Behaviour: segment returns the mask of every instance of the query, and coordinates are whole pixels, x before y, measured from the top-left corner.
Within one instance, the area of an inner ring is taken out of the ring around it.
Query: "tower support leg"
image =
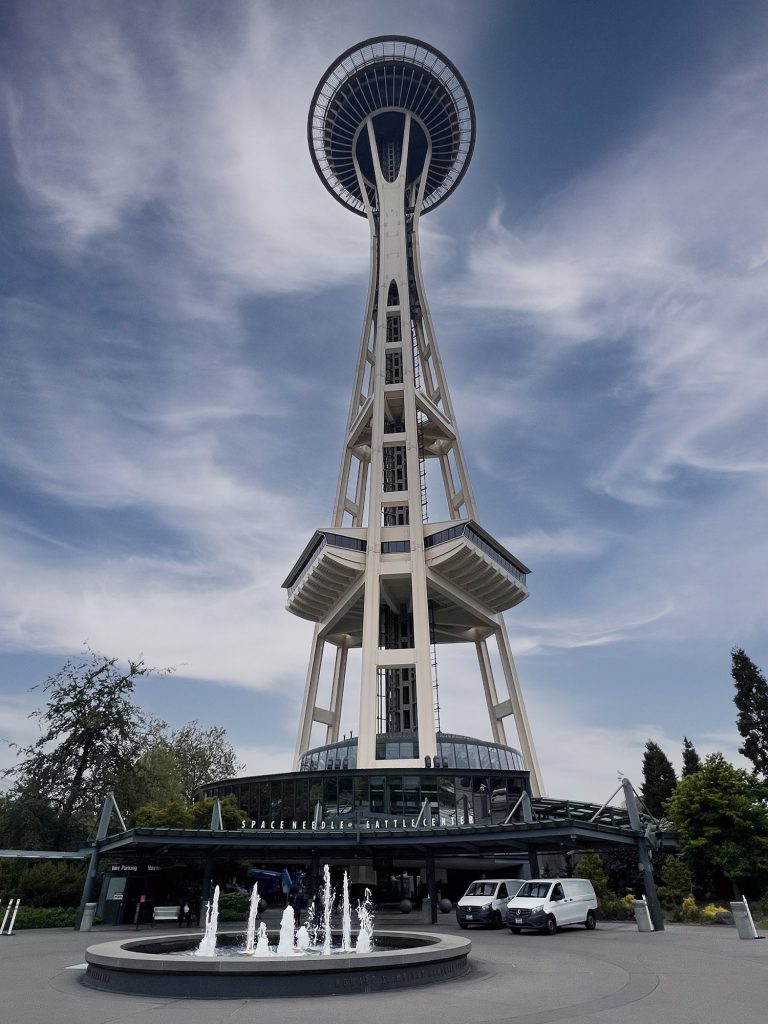
[[[333,721],[327,726],[326,743],[335,743],[338,739],[346,672],[348,649],[344,643],[338,647],[336,654],[331,695],[329,708]]]
[[[537,878],[539,875],[539,864],[536,846],[530,845],[528,849],[528,859],[530,875],[531,878]]]
[[[317,693],[325,641],[319,635],[319,626],[315,626],[314,634],[303,700],[295,757],[295,766],[297,770],[300,756],[309,747],[315,707],[317,702]]]
[[[531,793],[535,797],[544,795],[541,773],[534,745],[531,731],[513,658],[503,615],[499,615],[500,628],[497,633],[497,642],[503,671],[523,757],[530,774]]]
[[[664,931],[664,923],[661,908],[656,890],[649,848],[650,844],[645,832],[644,825],[639,812],[634,788],[630,780],[624,776],[621,783],[624,793],[626,806],[631,825],[637,836],[637,845],[639,866],[643,881],[651,920],[656,931]]]
[[[486,640],[476,642],[476,648],[493,737],[495,743],[506,744],[506,737],[503,724],[496,714],[495,710],[498,704],[498,697]]]

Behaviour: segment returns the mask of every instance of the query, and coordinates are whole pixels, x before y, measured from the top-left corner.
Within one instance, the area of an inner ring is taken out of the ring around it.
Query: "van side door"
[[[500,911],[502,915],[502,919],[505,919],[508,900],[510,899],[506,883],[503,882],[499,885],[493,905],[494,909]]]
[[[582,923],[586,916],[586,908],[580,886],[578,882],[566,880],[563,884],[564,893],[565,897],[563,905],[563,923],[573,924],[578,923]]]
[[[556,919],[558,926],[568,924],[568,904],[566,900],[562,884],[558,882],[553,885],[549,895],[548,902],[549,911]]]

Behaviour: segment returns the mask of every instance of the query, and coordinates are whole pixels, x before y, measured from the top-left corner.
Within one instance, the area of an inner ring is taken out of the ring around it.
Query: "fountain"
[[[291,955],[295,949],[295,926],[294,911],[291,906],[287,906],[283,913],[281,921],[279,940],[277,950],[277,955],[282,956]]]
[[[296,941],[296,947],[298,950],[306,952],[310,946],[310,936],[306,926],[302,926],[297,930]]]
[[[201,956],[215,956],[217,934],[219,897],[220,893],[218,884],[214,889],[213,901],[208,903],[206,907],[206,916],[204,934],[196,951],[196,955]]]
[[[237,998],[336,994],[387,990],[433,982],[465,974],[471,943],[463,937],[414,932],[378,932],[373,940],[373,903],[368,889],[357,907],[358,935],[353,942],[348,874],[343,872],[340,932],[333,930],[334,893],[328,864],[323,871],[322,927],[318,926],[315,907],[309,912],[306,925],[296,930],[293,907],[286,907],[273,945],[264,920],[256,926],[259,896],[255,885],[252,892],[245,934],[233,932],[218,932],[219,887],[215,888],[212,900],[207,906],[204,933],[197,942],[186,936],[164,936],[103,943],[86,949],[87,970],[82,984],[102,990],[178,997]]]
[[[267,930],[265,922],[261,921],[259,925],[258,938],[255,950],[255,955],[260,956],[270,955],[271,951],[269,946]]]
[[[357,912],[359,924],[359,930],[355,948],[358,954],[366,954],[371,951],[373,930],[372,898],[369,889],[365,888],[364,900],[359,902]]]
[[[348,874],[345,869],[343,876],[342,929],[342,950],[346,952],[352,950],[351,931],[351,919],[349,899],[348,878]]]
[[[259,906],[258,883],[254,883],[250,896],[249,913],[247,921],[246,933],[245,952],[249,954],[254,952],[254,947],[256,924],[256,919],[258,915]]]

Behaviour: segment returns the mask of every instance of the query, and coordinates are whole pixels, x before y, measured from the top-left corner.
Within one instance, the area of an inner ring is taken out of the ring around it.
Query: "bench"
[[[179,921],[180,913],[180,908],[177,904],[172,906],[154,906],[152,922],[167,921]]]

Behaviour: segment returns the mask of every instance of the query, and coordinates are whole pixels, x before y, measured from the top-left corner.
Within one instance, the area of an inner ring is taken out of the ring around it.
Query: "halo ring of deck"
[[[403,36],[372,37],[349,49],[333,62],[322,77],[311,102],[308,120],[308,139],[311,156],[318,175],[334,197],[353,212],[365,217],[365,206],[354,166],[353,153],[361,124],[371,115],[388,111],[408,111],[414,114],[430,138],[432,153],[421,213],[438,206],[459,183],[470,162],[475,140],[475,111],[467,86],[459,71],[440,51],[415,38]]]

